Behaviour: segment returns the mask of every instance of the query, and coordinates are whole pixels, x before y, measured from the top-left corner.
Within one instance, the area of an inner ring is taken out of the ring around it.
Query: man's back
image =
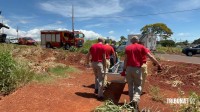
[[[141,67],[143,63],[143,58],[141,58],[147,54],[147,51],[144,46],[143,46],[139,44],[135,43],[135,44],[128,45],[125,50],[125,52],[127,55],[127,66],[137,67]]]
[[[113,53],[114,55],[114,50],[110,45],[106,44],[107,45],[104,45],[106,57],[106,59],[110,59],[110,57]]]
[[[105,51],[104,47],[102,43],[95,43],[97,44],[93,44],[90,49],[90,52],[92,56],[92,61],[95,62],[102,62],[103,60],[103,55],[105,52]]]

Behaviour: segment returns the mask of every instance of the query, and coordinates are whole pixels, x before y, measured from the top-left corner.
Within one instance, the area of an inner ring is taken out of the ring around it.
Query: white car
[[[7,38],[6,41],[6,43],[11,44],[18,44],[18,39],[17,38],[13,38],[11,39]]]

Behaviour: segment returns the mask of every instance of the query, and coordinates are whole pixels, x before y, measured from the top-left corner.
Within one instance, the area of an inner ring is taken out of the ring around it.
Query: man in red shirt
[[[108,73],[110,66],[110,62],[111,54],[114,58],[115,59],[115,53],[113,48],[111,48],[113,47],[109,45],[109,40],[105,40],[105,46],[104,44],[106,58],[106,63],[105,68],[104,68],[106,73]],[[106,87],[108,83],[107,80],[107,76],[105,73],[104,83],[105,87]],[[115,64],[115,60],[114,61]]]
[[[109,40],[106,40],[105,43],[104,47],[105,47],[106,61],[106,71],[107,73],[110,67],[110,62],[111,54],[114,58],[114,64],[115,62],[115,52],[113,48],[111,48],[113,47],[109,45]]]
[[[102,38],[98,38],[98,43],[92,45],[90,49],[88,54],[87,55],[87,62],[86,60],[88,67],[89,65],[89,60],[91,55],[91,62],[92,66],[95,76],[95,93],[98,94],[98,98],[99,100],[103,100],[103,94],[104,78],[104,74],[105,76],[104,72],[105,58],[106,58],[105,55],[105,49],[103,44],[103,40]]]
[[[143,64],[141,68],[142,70],[142,77],[143,81],[142,79],[142,93],[140,94],[144,94],[146,92],[143,92],[144,91],[143,87],[144,89],[144,85],[146,78],[147,74],[148,76],[147,66],[146,61],[147,63],[147,57],[145,54],[142,58],[143,60]],[[148,53],[151,53],[149,49],[145,47]],[[138,43],[144,46],[144,43],[142,42],[140,42]]]
[[[160,69],[161,67],[161,66],[155,58],[147,51],[145,47],[139,44],[138,45],[139,40],[137,36],[133,36],[131,39],[131,43],[133,44],[128,45],[125,49],[125,54],[124,67],[124,71],[126,71],[126,78],[128,85],[129,94],[131,105],[132,105],[137,109],[138,109],[138,105],[140,98],[141,92],[142,86],[141,88],[142,82],[142,74],[141,67],[143,64],[143,57],[147,55],[153,62],[157,64]]]

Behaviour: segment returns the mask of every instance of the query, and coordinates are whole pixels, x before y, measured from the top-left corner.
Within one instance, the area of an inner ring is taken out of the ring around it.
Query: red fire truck
[[[65,30],[61,31],[55,30],[42,30],[41,33],[41,44],[46,46],[47,48],[58,47],[64,47],[64,49],[68,50],[71,46],[82,47],[84,42],[84,34],[82,32],[78,31],[73,31],[75,32]]]

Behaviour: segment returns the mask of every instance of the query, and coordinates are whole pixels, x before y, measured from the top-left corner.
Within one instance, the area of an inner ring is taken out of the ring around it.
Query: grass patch
[[[53,81],[54,79],[54,78],[50,76],[50,75],[46,73],[47,74],[35,74],[33,78],[34,83],[35,82],[42,83],[49,83]]]
[[[49,73],[53,76],[58,77],[65,78],[69,76],[69,72],[70,73],[77,71],[78,71],[76,68],[68,66],[65,67],[61,66],[57,66],[53,68],[49,68],[48,70],[48,74]]]
[[[129,103],[126,103],[126,100],[123,105],[117,105],[113,103],[114,102],[110,100],[106,100],[103,105],[101,105],[96,108],[95,108],[93,112],[134,112],[135,110],[133,106],[129,105]],[[148,107],[144,107],[146,108],[140,108],[141,112],[160,112],[159,110],[155,110],[153,111],[152,108]]]
[[[152,96],[152,100],[155,101],[163,103],[165,103],[165,100],[164,101],[165,97],[164,99],[164,95],[161,94],[160,89],[161,88],[154,86],[152,86],[148,89],[150,89],[150,95]]]
[[[97,107],[94,111],[95,112],[131,112],[134,108],[130,106],[130,105],[125,102],[124,105],[116,105],[113,103],[114,102],[110,100],[106,100],[103,105]]]
[[[47,73],[43,74],[36,74],[33,79],[33,81],[41,83],[52,83],[50,82],[57,80],[55,79],[64,78],[68,78],[70,73],[77,72],[79,72],[79,70],[73,67],[69,66],[63,67],[65,66],[57,66],[53,68],[49,68],[47,71]]]
[[[153,52],[155,53],[159,53],[166,54],[164,53],[171,54],[181,54],[182,52],[182,48],[176,47],[160,47],[162,46],[158,47],[157,46],[156,51]]]
[[[11,53],[11,49],[10,47],[0,46],[0,93],[4,95],[8,94],[17,88],[24,85],[30,81],[31,81],[34,75],[34,74],[24,63],[20,63],[14,60]]]

